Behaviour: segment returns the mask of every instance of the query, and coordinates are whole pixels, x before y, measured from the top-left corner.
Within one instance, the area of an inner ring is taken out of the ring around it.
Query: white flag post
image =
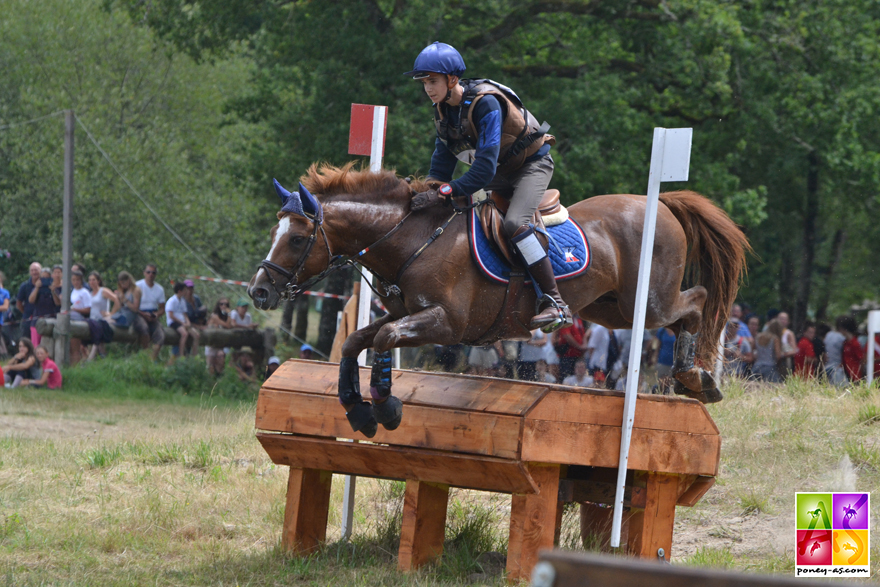
[[[621,432],[620,452],[617,485],[614,505],[611,543],[612,547],[620,547],[620,539],[625,485],[629,450],[635,411],[640,370],[641,352],[643,340],[658,206],[660,182],[687,181],[688,175],[692,136],[692,128],[674,129],[655,128],[654,133],[640,259],[633,327],[625,395],[624,410]]]
[[[377,173],[381,170],[384,150],[387,110],[387,106],[352,104],[350,132],[349,154],[370,155],[370,168],[373,173]],[[351,539],[355,501],[356,477],[349,475],[345,476],[342,518],[342,540]],[[366,269],[362,267],[362,277],[358,305],[357,330],[362,329],[370,323],[370,310],[372,298],[371,280],[373,275]],[[361,368],[366,365],[367,350],[363,350],[358,357],[358,364]]]
[[[870,387],[873,381],[875,353],[875,337],[876,333],[880,332],[880,310],[869,311],[868,315],[867,368],[867,382]]]

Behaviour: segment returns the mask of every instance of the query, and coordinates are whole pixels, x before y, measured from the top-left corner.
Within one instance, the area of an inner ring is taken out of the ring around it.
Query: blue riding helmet
[[[459,52],[453,47],[447,44],[436,41],[421,51],[415,60],[413,70],[404,73],[416,80],[427,78],[431,72],[460,77],[466,69],[465,63]]]

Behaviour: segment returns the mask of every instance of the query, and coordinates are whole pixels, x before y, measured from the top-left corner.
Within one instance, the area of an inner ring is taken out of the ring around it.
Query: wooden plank
[[[508,493],[534,493],[538,490],[525,466],[519,462],[495,457],[444,452],[426,449],[410,449],[362,443],[352,443],[320,438],[309,438],[293,435],[257,433],[257,437],[274,463],[302,468],[326,469],[338,473],[399,480],[414,479],[457,487]]]
[[[711,476],[697,476],[691,484],[684,491],[677,501],[677,505],[691,507],[695,505],[716,482],[716,478]]]
[[[439,557],[443,553],[449,486],[427,483],[423,481],[407,480],[404,501],[398,564],[398,568],[404,572],[413,570]]]
[[[645,558],[658,558],[658,549],[663,548],[665,559],[670,560],[676,503],[679,495],[680,476],[652,472],[647,475],[646,501],[645,510],[634,510],[629,521],[629,536],[627,542],[629,553]]]
[[[552,390],[543,397],[527,415],[527,419],[606,425],[621,424],[623,417],[624,396],[622,392],[604,393],[582,393],[556,390]],[[634,428],[676,431],[707,435],[718,435],[719,431],[705,407],[695,400],[652,395],[639,395],[634,418]]]
[[[547,392],[550,385],[510,380],[445,373],[441,374],[396,369],[393,374],[393,394],[407,403],[522,416]],[[317,361],[291,360],[284,363],[263,386],[263,390],[292,391],[336,396],[338,381],[338,364]],[[362,392],[368,395],[370,368],[360,368],[360,377]]]
[[[495,456],[512,459],[518,458],[521,418],[487,413],[455,410],[408,404],[404,407],[404,417],[400,427],[390,432],[381,427],[371,442]],[[320,395],[285,392],[263,389],[260,394],[256,410],[256,428],[260,430],[286,432],[307,435],[364,440],[363,434],[353,432],[342,408],[335,397]]]
[[[602,467],[615,467],[619,456],[620,436],[620,426],[607,426],[538,420],[526,420],[523,433],[523,441],[521,454],[524,461],[533,461]],[[634,429],[632,433],[628,469],[715,476],[720,458],[720,436],[700,435],[661,430]]]
[[[545,562],[556,576],[552,583],[556,587],[578,587],[586,585],[600,585],[604,587],[631,587],[635,586],[666,587],[699,586],[726,587],[809,587],[839,587],[842,583],[805,581],[799,578],[762,575],[684,566],[661,564],[624,557],[557,551],[546,551],[540,557],[542,568]]]
[[[507,579],[511,582],[528,579],[538,559],[539,550],[553,547],[556,530],[558,485],[560,474],[559,466],[529,463],[528,470],[540,490],[537,494],[521,495],[514,494],[512,498],[507,563]]]
[[[328,517],[332,475],[329,471],[295,468],[291,467],[289,476],[282,536],[282,546],[286,551],[296,554],[308,554],[318,549],[326,541],[326,530]]]

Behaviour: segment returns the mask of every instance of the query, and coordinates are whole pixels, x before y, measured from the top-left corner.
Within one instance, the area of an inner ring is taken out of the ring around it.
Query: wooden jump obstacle
[[[274,463],[291,466],[281,543],[290,552],[303,554],[313,551],[325,541],[332,472],[406,481],[398,568],[407,572],[442,554],[449,486],[512,494],[507,573],[510,580],[528,578],[542,548],[551,548],[558,535],[564,501],[611,504],[613,500],[624,398],[622,393],[490,378],[399,370],[393,373],[393,393],[405,403],[402,426],[391,432],[381,429],[370,442],[350,443],[344,439],[365,439],[351,430],[336,395],[338,364],[295,360],[285,362],[260,390],[256,412],[257,437]],[[691,399],[641,395],[635,415],[625,505],[629,506],[627,542],[629,552],[656,560],[659,548],[671,552],[675,505],[693,506],[714,483],[720,456],[720,433],[703,405]],[[593,506],[599,513],[591,518],[598,531],[612,509]],[[370,370],[360,369],[362,390],[369,385]]]

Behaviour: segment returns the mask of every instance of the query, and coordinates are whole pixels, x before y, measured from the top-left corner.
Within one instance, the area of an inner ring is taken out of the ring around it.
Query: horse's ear
[[[276,192],[280,198],[282,202],[282,207],[286,204],[291,195],[291,193],[282,186],[277,180],[273,178],[274,187]]]
[[[299,183],[299,192],[302,203],[302,207],[304,212],[314,217],[319,224],[323,219],[323,210],[319,201],[308,190],[302,183]]]

